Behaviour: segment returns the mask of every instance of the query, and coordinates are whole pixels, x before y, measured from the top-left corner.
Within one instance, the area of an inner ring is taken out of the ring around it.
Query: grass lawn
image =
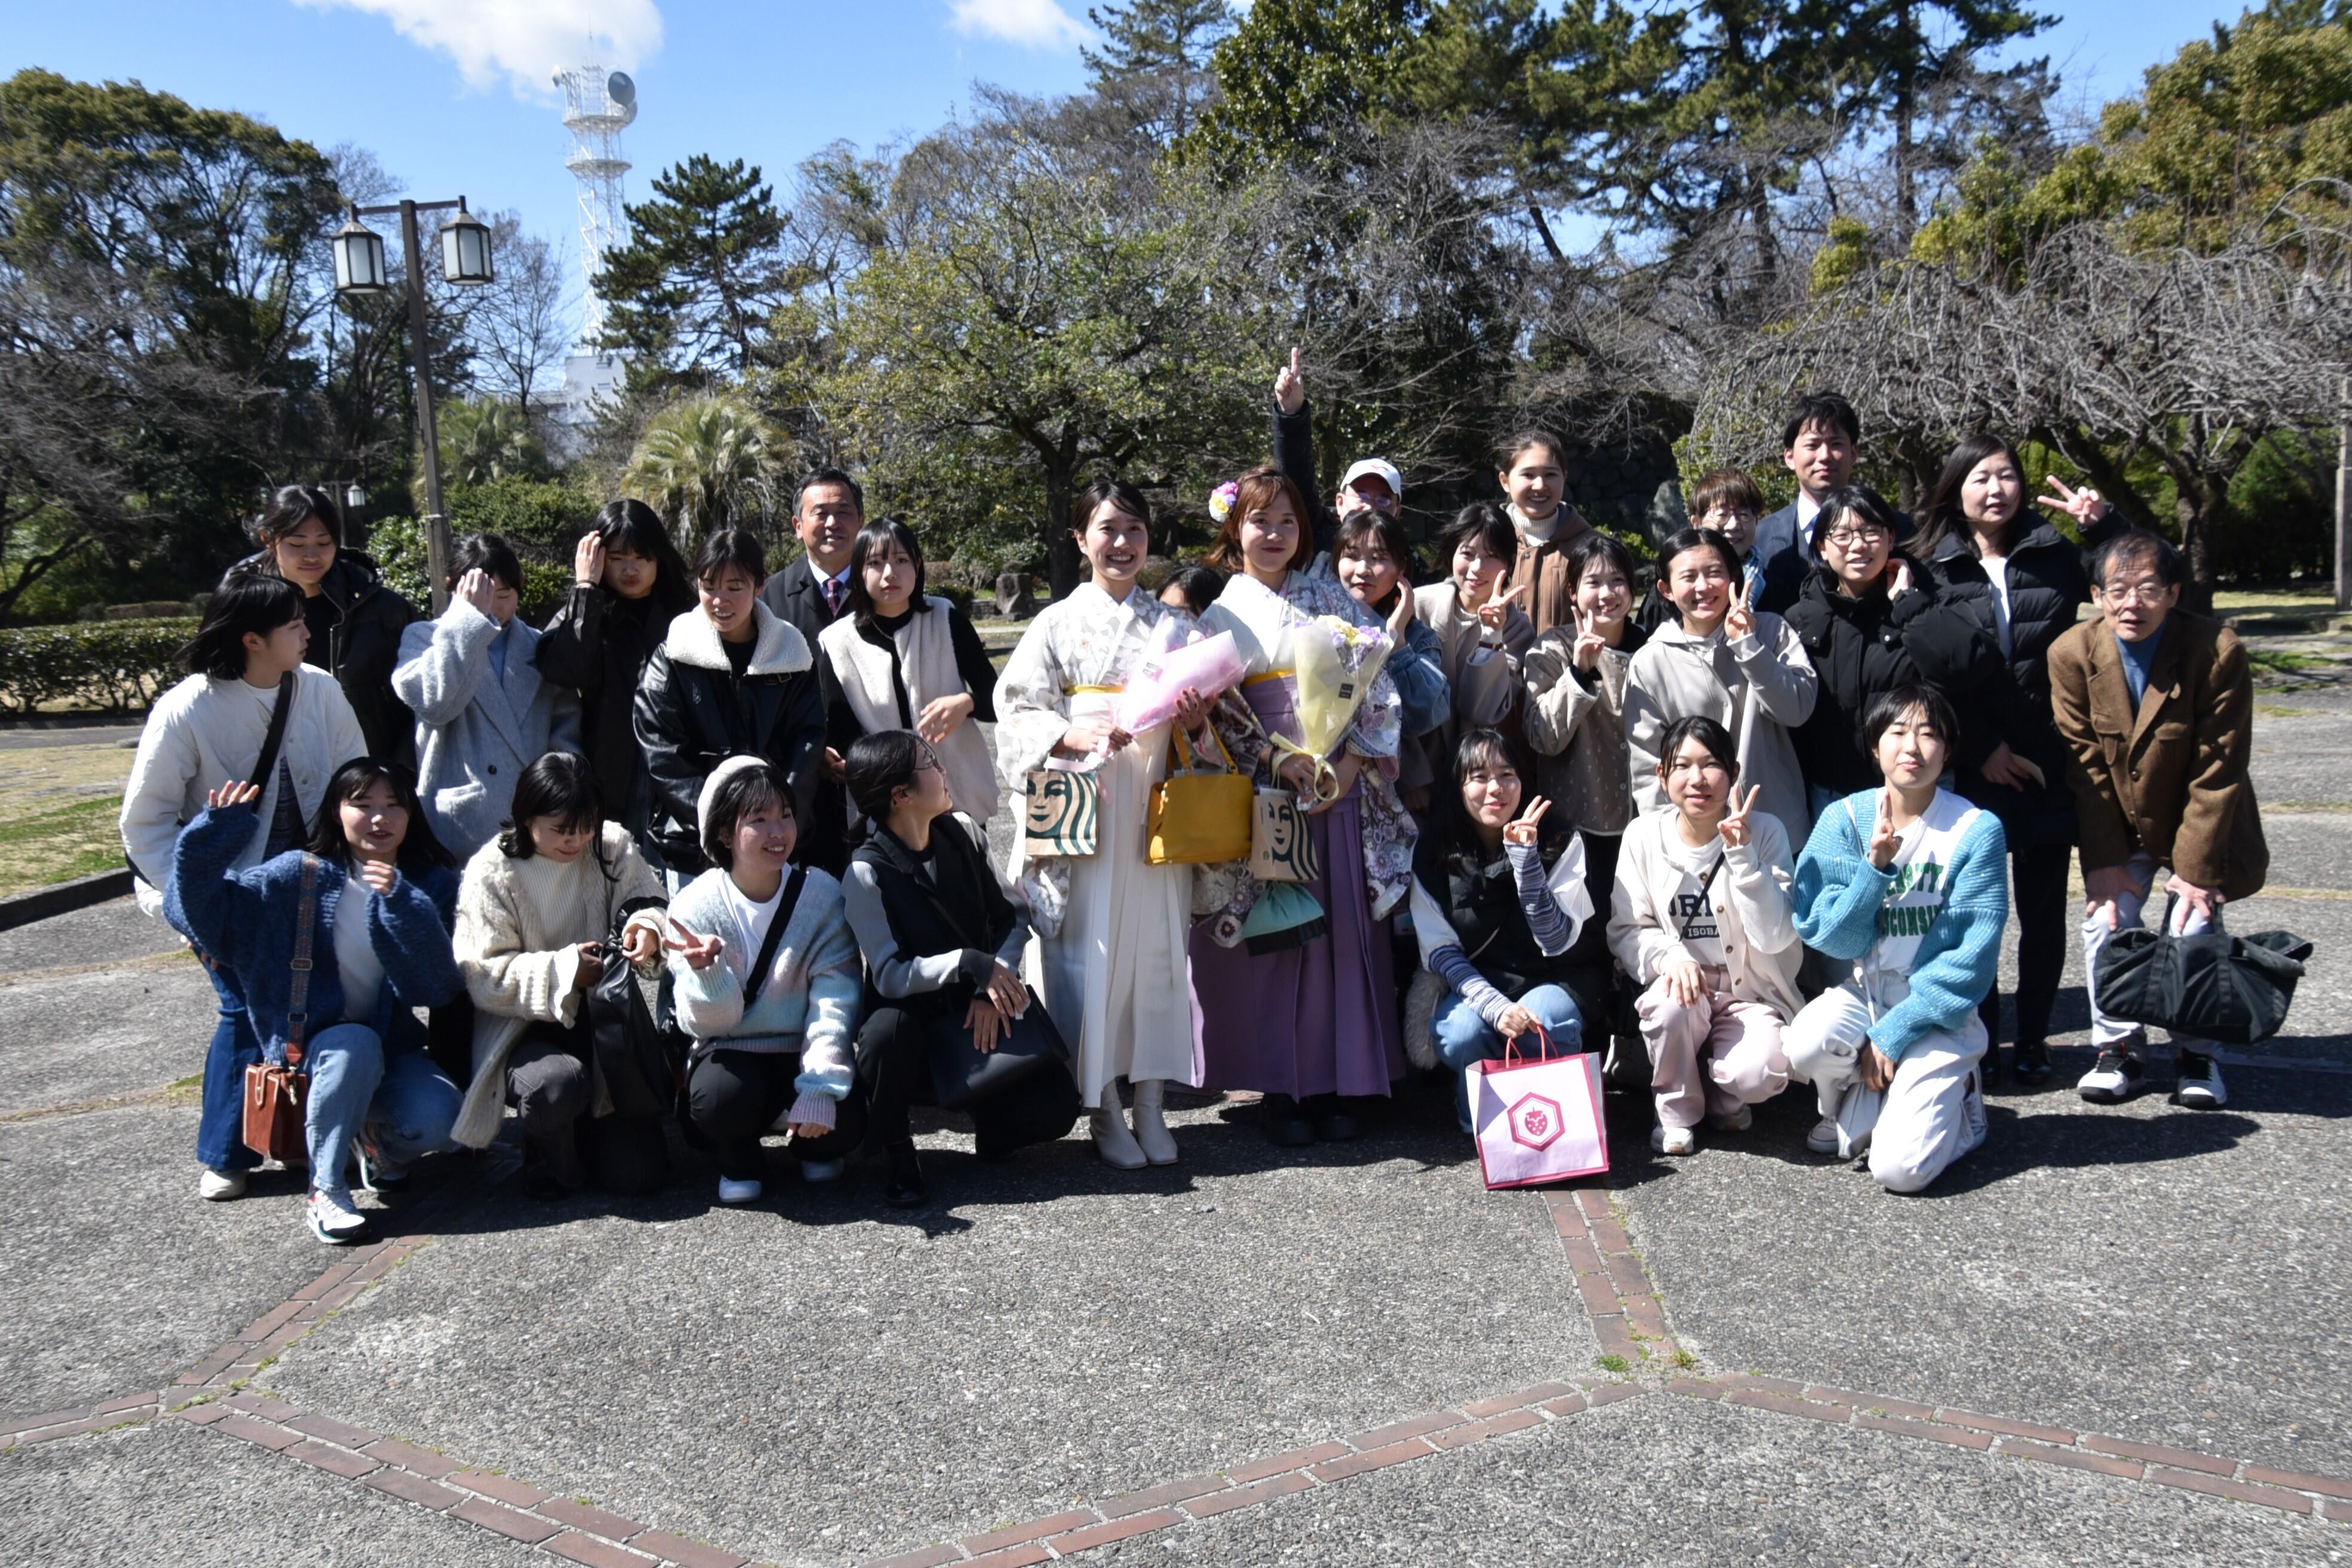
[[[98,797],[0,821],[0,897],[83,876],[116,869],[124,863],[117,824],[120,799]]]

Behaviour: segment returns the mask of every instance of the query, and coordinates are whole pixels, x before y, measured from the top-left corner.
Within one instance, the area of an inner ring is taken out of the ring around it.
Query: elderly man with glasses
[[[2252,689],[2247,655],[2234,633],[2217,620],[2177,608],[2186,571],[2179,551],[2155,533],[2131,531],[2103,544],[2093,563],[2094,599],[2101,616],[2075,626],[2052,647],[2050,664],[2055,724],[2074,756],[2070,774],[2078,811],[2087,911],[2083,931],[2089,972],[2116,930],[2139,925],[2159,869],[2168,873],[2168,931],[2186,935],[2219,925],[2223,903],[2260,890],[2269,859],[2248,770],[2252,744]],[[2102,1011],[2095,978],[2091,996],[2097,1061],[2076,1087],[2085,1100],[2116,1104],[2136,1094],[2146,1078],[2146,1029]],[[2179,1067],[2175,1100],[2190,1108],[2219,1108],[2227,1098],[2210,1042],[2175,1037]]]

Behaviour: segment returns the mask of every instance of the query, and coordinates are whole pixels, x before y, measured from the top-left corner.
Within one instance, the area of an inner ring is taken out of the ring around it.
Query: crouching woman
[[[823,870],[790,865],[798,841],[791,783],[780,768],[760,757],[732,757],[718,765],[701,789],[698,805],[701,847],[711,866],[680,891],[669,912],[677,931],[666,938],[678,1022],[693,1042],[688,1081],[689,1117],[718,1149],[719,1203],[744,1205],[762,1197],[766,1172],[761,1137],[779,1124],[790,1130],[790,1151],[812,1182],[835,1179],[865,1134],[867,1104],[856,1081],[853,1039],[863,984],[857,949],[844,920],[841,885]]]
[[[1867,1151],[1871,1173],[1890,1192],[1918,1192],[1987,1137],[1981,1065],[1989,1042],[1978,1008],[1995,981],[1999,945],[2007,917],[2006,843],[1999,817],[1939,787],[1957,726],[1950,704],[1931,688],[1905,685],[1877,699],[1865,718],[1864,735],[1886,784],[1832,803],[1817,824],[1796,869],[1800,936],[1846,971],[1842,979],[1800,1012],[1784,1035],[1790,1073],[1813,1084],[1822,1117],[1807,1140],[1816,1152],[1850,1156]]]
[[[346,1167],[356,1154],[365,1184],[381,1190],[399,1183],[417,1157],[446,1148],[460,1100],[457,1088],[431,1063],[414,1009],[444,1004],[463,989],[450,941],[458,884],[452,859],[433,837],[406,773],[373,758],[345,763],[330,779],[311,842],[242,871],[234,867],[256,831],[258,785],[235,781],[209,792],[207,808],[179,837],[166,913],[216,968],[234,976],[268,1060],[308,1069],[305,1136],[311,1177],[306,1220],[320,1241],[345,1246],[372,1238],[371,1220],[355,1205]]]

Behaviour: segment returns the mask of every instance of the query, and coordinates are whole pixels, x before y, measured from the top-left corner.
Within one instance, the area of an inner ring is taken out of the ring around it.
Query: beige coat
[[[635,901],[667,902],[662,878],[642,858],[626,829],[608,820],[602,828],[602,861],[616,874],[608,879],[590,867],[576,885],[588,895],[572,908],[541,910],[528,894],[512,861],[494,839],[470,858],[460,883],[453,945],[475,1009],[472,1077],[452,1136],[463,1147],[485,1148],[498,1133],[505,1101],[505,1064],[516,1040],[534,1022],[551,1022],[568,1028],[578,1019],[583,993],[575,987],[579,942],[607,939],[614,912]],[[638,912],[627,923],[659,931],[659,922],[650,912]],[[659,975],[659,958],[638,971],[649,983]],[[596,1099],[599,1114],[610,1107],[599,1079]]]
[[[1580,831],[1607,836],[1621,833],[1633,816],[1632,765],[1623,717],[1631,654],[1616,648],[1604,648],[1587,685],[1573,668],[1574,627],[1562,626],[1543,633],[1523,658],[1525,736],[1538,756],[1537,790]]]
[[[1499,644],[1478,660],[1483,628],[1475,612],[1462,610],[1454,584],[1446,582],[1414,589],[1415,615],[1439,637],[1439,663],[1448,683],[1453,706],[1447,721],[1426,735],[1406,738],[1401,756],[1400,789],[1439,785],[1451,777],[1454,751],[1466,730],[1505,726],[1518,707],[1521,659],[1535,640],[1535,630],[1526,615],[1515,605],[1508,611]]]
[[[1709,891],[1726,953],[1730,992],[1738,1000],[1769,1004],[1787,1023],[1804,1004],[1796,982],[1803,957],[1792,902],[1793,868],[1788,835],[1780,822],[1760,811],[1751,816],[1750,843],[1741,847],[1726,847],[1724,867]],[[1685,880],[1667,854],[1664,835],[1676,833],[1675,808],[1669,806],[1640,816],[1624,830],[1607,935],[1610,949],[1638,987],[1650,985],[1666,963],[1691,955],[1677,934],[1670,905]]]

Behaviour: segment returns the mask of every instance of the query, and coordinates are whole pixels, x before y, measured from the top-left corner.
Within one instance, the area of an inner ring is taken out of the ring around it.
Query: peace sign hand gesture
[[[1869,858],[1877,870],[1885,871],[1890,868],[1900,848],[1900,835],[1893,822],[1895,801],[1894,791],[1890,786],[1882,789],[1876,816],[1867,849]]]
[[[1524,804],[1521,816],[1505,826],[1503,834],[1507,845],[1532,847],[1538,844],[1539,825],[1550,808],[1550,803],[1544,796],[1532,796]]]
[[[1595,668],[1602,654],[1608,647],[1607,640],[1584,619],[1580,610],[1571,605],[1570,612],[1574,637],[1571,652],[1571,660],[1576,670],[1588,673]]]
[[[2079,527],[2086,527],[2103,518],[2112,508],[2095,489],[2074,489],[2053,475],[2045,477],[2045,481],[2057,494],[2033,497],[2036,504],[2063,510],[2068,514]]]
[[[1278,409],[1285,415],[1296,414],[1305,405],[1307,395],[1299,349],[1295,346],[1290,349],[1287,366],[1278,372],[1275,384],[1275,394]]]
[[[1718,831],[1726,847],[1745,847],[1751,842],[1752,831],[1750,817],[1760,794],[1760,786],[1750,786],[1743,798],[1736,784],[1729,793],[1727,804],[1730,808],[1719,825]]]
[[[1755,580],[1748,580],[1738,593],[1734,595],[1724,622],[1725,634],[1727,640],[1738,641],[1753,635],[1755,631],[1755,613],[1753,602],[1757,584]]]
[[[672,921],[668,922],[677,933],[677,939],[664,936],[663,946],[682,955],[690,968],[698,972],[708,969],[719,957],[724,947],[724,941],[716,935],[699,935]]]
[[[1488,632],[1499,631],[1506,624],[1515,601],[1526,596],[1528,585],[1522,584],[1493,595],[1477,609],[1476,614],[1483,628]]]

